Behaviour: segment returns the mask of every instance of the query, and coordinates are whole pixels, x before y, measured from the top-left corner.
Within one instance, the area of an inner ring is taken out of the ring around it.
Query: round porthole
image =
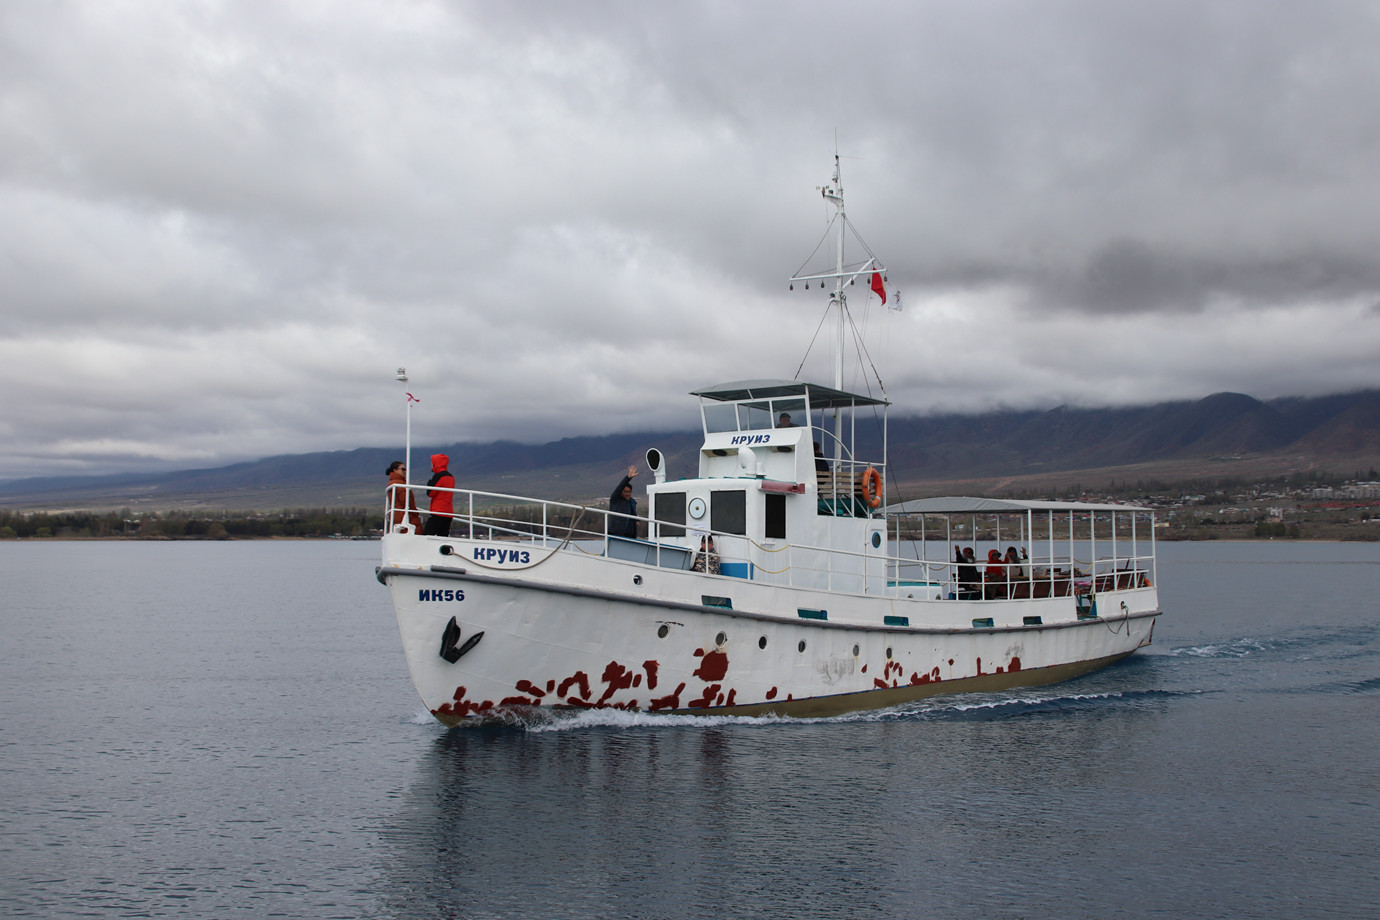
[[[696,497],[691,499],[687,507],[688,512],[691,517],[696,520],[702,519],[706,512],[707,508],[704,499],[700,497]]]
[[[858,657],[860,653],[860,646],[855,644],[853,647],[853,653],[854,657]]]
[[[881,534],[878,532],[874,532],[871,537],[871,545],[875,548],[879,548],[881,544]]]
[[[659,638],[666,638],[669,633],[669,628],[666,624],[662,624],[658,629],[657,634]]]
[[[726,642],[726,634],[723,632],[719,632],[716,637],[716,646],[723,646]]]
[[[759,649],[765,649],[767,644],[767,640],[765,636],[761,636],[759,639]]]
[[[642,585],[642,577],[639,573],[639,575],[633,575],[633,583],[636,585]]]
[[[801,640],[798,644],[798,651],[802,653],[806,650],[806,644],[805,640]]]

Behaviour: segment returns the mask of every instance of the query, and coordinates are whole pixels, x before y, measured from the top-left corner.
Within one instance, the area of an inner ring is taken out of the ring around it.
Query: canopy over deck
[[[1024,513],[1028,511],[1091,512],[1151,512],[1155,510],[1141,506],[1117,504],[1031,500],[961,497],[941,497],[913,500],[887,506],[881,510],[887,515],[952,514],[983,514]]]
[[[737,401],[749,399],[771,399],[795,396],[808,398],[811,408],[842,408],[873,405],[890,405],[885,399],[848,392],[816,384],[793,380],[745,380],[720,384],[690,393],[696,396],[718,401]]]

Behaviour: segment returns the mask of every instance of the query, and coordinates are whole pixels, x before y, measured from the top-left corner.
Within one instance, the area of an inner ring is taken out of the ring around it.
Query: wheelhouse
[[[885,500],[886,400],[798,381],[760,380],[727,383],[694,392],[700,399],[704,434],[694,477],[669,481],[657,450],[647,456],[656,481],[647,487],[651,508],[648,542],[684,546],[692,555],[706,549],[711,538],[723,573],[759,581],[861,591],[885,584],[885,526],[877,511]]]

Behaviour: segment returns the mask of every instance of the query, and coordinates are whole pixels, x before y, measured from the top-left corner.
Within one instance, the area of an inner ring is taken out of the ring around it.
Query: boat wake
[[[737,725],[788,725],[853,720],[846,717],[831,719],[814,719],[779,716],[742,716],[694,715],[622,711],[610,709],[571,712],[537,713],[522,726],[527,730],[535,733],[580,730],[595,728],[678,728],[721,727]]]
[[[1106,710],[1110,707],[1137,707],[1179,697],[1199,695],[1203,690],[1180,691],[1147,689],[1078,693],[1029,694],[1018,697],[1006,696],[974,699],[970,696],[950,698],[935,698],[884,711],[880,715],[887,720],[949,722],[1000,721],[1038,716],[1055,715]]]
[[[1269,651],[1277,644],[1264,640],[1248,638],[1241,638],[1231,642],[1174,648],[1163,653],[1168,657],[1217,658],[1243,658]]]
[[[1279,693],[1312,695],[1316,694],[1327,695],[1355,695],[1380,693],[1380,677],[1330,682],[1305,686],[1278,688]]]
[[[1373,693],[1380,692],[1380,677],[1340,683],[1332,686],[1336,692],[1352,694]]]
[[[1335,659],[1371,656],[1378,653],[1376,643],[1378,631],[1372,627],[1267,637],[1255,637],[1245,636],[1222,642],[1172,648],[1163,653],[1168,658],[1241,659],[1259,656],[1281,655],[1305,660],[1318,658]]]

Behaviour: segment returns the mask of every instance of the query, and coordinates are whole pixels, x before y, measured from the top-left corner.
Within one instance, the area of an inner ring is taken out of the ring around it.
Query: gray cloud
[[[0,9],[0,338],[0,476],[218,463],[261,454],[399,442],[403,395],[390,373],[405,364],[423,401],[413,419],[420,440],[548,437],[695,424],[687,390],[723,378],[790,375],[813,337],[824,302],[784,283],[823,232],[828,214],[813,189],[827,181],[837,132],[852,217],[906,295],[903,315],[852,299],[893,400],[903,408],[947,410],[1188,398],[1227,388],[1267,396],[1376,386],[1380,232],[1380,12],[1365,2],[1294,5],[1100,2],[861,4],[842,21],[829,3],[390,3],[167,5],[32,1]],[[829,364],[816,345],[805,373],[826,378]]]

